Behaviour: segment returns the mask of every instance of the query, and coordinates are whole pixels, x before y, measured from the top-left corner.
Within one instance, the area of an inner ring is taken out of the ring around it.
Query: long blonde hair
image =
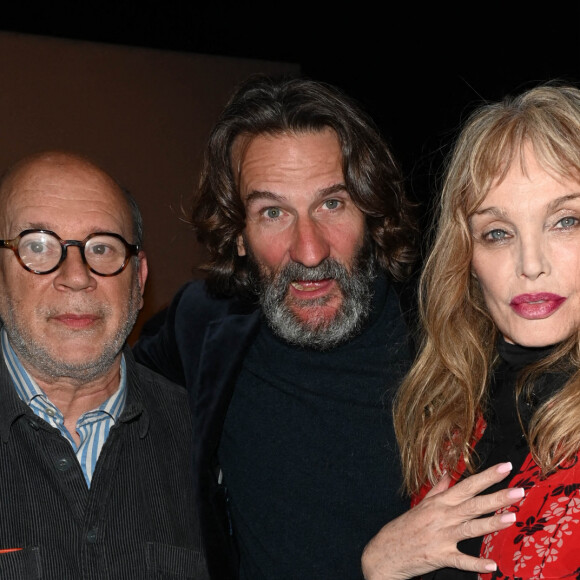
[[[410,494],[417,493],[425,483],[434,484],[440,477],[443,469],[453,471],[462,456],[469,472],[474,472],[475,464],[471,444],[477,419],[485,410],[490,375],[496,360],[497,329],[486,308],[477,280],[471,275],[472,239],[468,222],[493,185],[502,181],[513,162],[523,163],[523,146],[530,143],[540,164],[554,175],[580,181],[580,89],[552,81],[496,103],[484,104],[471,114],[460,133],[446,167],[432,246],[421,274],[419,293],[419,312],[421,324],[421,346],[416,360],[402,384],[395,401],[394,416],[396,434],[400,448],[405,487]],[[580,379],[575,371],[565,387],[534,413],[527,435],[531,450],[544,475],[554,470],[560,462],[570,458],[580,447]],[[557,367],[578,370],[578,337],[574,336],[557,348],[550,358],[537,365],[537,373]]]

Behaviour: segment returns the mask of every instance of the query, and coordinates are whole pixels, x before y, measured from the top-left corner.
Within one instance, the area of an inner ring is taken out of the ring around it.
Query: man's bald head
[[[112,191],[117,191],[130,213],[133,233],[133,243],[141,247],[143,243],[143,220],[139,209],[132,195],[112,176],[90,158],[79,153],[62,150],[48,150],[34,153],[22,158],[7,168],[0,177],[0,215],[6,212],[11,196],[18,193],[15,185],[25,177],[34,184],[34,172],[42,170],[43,179],[53,170],[55,175],[59,175],[67,168],[75,167],[89,173],[97,180],[102,181],[103,186]]]

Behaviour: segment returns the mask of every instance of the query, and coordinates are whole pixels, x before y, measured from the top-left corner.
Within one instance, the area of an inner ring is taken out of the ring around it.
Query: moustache
[[[277,284],[284,283],[288,284],[293,281],[297,280],[306,281],[316,281],[326,279],[336,279],[340,280],[349,275],[347,268],[332,258],[328,258],[316,266],[312,267],[308,267],[296,262],[292,262],[286,265],[277,275],[273,276],[273,281]]]
[[[64,315],[83,316],[87,315],[102,318],[108,315],[112,310],[110,306],[99,303],[96,303],[83,301],[82,303],[77,303],[48,307],[44,307],[40,309],[40,313],[48,318],[52,318]]]

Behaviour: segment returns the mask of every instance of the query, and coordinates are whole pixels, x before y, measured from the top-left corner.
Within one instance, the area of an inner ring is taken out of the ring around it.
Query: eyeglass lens
[[[23,263],[29,268],[40,273],[49,271],[57,266],[61,258],[64,248],[56,237],[50,234],[41,232],[32,232],[25,235],[19,240],[18,253]],[[127,249],[121,240],[113,236],[104,234],[89,238],[84,245],[84,255],[87,263],[94,271],[105,275],[114,273],[122,267],[127,257]]]

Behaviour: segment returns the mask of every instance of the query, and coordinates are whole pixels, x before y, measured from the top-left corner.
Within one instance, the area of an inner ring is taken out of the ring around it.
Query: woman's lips
[[[511,308],[520,316],[530,320],[547,318],[552,314],[565,302],[566,298],[552,293],[537,293],[533,294],[524,294],[514,297],[510,303]]]

